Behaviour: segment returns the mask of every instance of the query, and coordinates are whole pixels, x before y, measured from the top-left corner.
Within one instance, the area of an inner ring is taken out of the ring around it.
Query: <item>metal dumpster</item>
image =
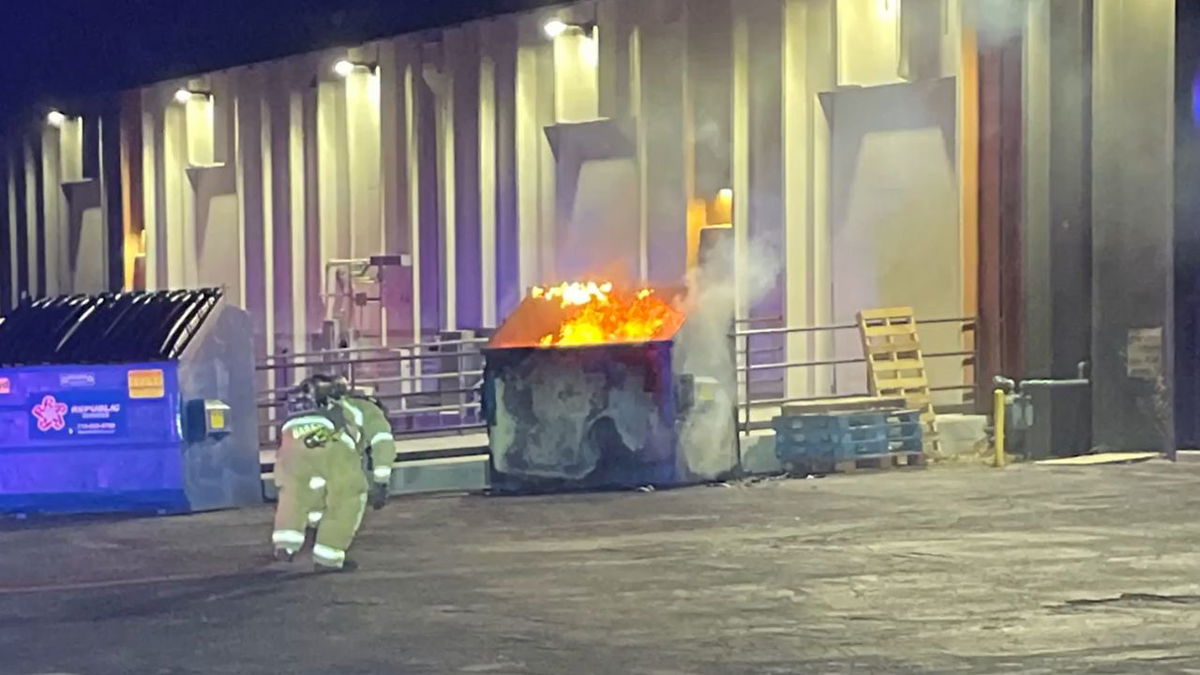
[[[43,299],[23,304],[0,320],[0,512],[83,512],[152,511],[177,513],[262,503],[255,425],[253,350],[249,317],[243,310],[224,304],[219,289],[108,294]]]
[[[737,441],[733,430],[732,363],[725,384],[686,368],[677,339],[687,331],[681,313],[647,333],[648,339],[600,340],[583,344],[549,344],[546,336],[567,323],[573,310],[534,294],[519,305],[485,348],[484,397],[483,406],[489,433],[491,491],[498,493],[522,493],[649,486],[668,487],[717,478],[735,470]],[[593,309],[601,315],[619,303],[614,301]],[[606,316],[596,316],[597,324],[614,324]]]

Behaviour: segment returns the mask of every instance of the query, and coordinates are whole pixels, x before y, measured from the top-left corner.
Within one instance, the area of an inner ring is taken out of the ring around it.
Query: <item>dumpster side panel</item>
[[[187,508],[181,477],[178,377],[174,362],[114,365],[38,366],[0,369],[0,511],[95,511],[152,510],[181,511]]]
[[[671,370],[671,343],[655,342],[547,349],[527,348],[488,350],[485,383],[490,444],[492,490],[499,492],[537,492],[579,489],[619,488],[646,485],[670,485],[679,482],[676,458],[675,403]]]

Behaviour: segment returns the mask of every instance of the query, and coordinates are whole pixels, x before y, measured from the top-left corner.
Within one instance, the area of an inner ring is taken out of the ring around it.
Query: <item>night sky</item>
[[[7,0],[0,7],[0,125],[5,115],[43,109],[70,97],[127,88],[164,79],[338,45],[351,45],[370,39],[555,3],[549,0],[33,0]]]

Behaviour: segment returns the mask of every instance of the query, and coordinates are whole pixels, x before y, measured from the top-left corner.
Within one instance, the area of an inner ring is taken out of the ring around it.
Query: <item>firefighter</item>
[[[313,555],[315,570],[321,572],[352,570],[358,566],[345,557],[361,522],[367,501],[367,482],[363,474],[358,450],[360,433],[358,425],[346,418],[345,411],[339,402],[344,394],[338,382],[330,378],[317,376],[306,380],[289,395],[289,416],[281,428],[279,450],[275,468],[275,478],[279,494],[272,540],[277,560],[291,561],[304,544],[306,526],[315,526],[316,534]]]
[[[364,455],[366,468],[371,481],[370,500],[373,509],[380,510],[386,503],[388,498],[392,471],[396,456],[395,441],[385,407],[380,400],[366,392],[351,389],[343,379],[339,384],[339,389],[347,392],[341,401],[345,414],[360,430],[360,452]]]

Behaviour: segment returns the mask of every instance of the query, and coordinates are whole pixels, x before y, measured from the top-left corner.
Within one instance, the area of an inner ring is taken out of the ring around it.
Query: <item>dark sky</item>
[[[167,78],[380,37],[489,15],[553,4],[550,0],[27,0],[5,0],[0,3],[0,114],[49,105],[61,97],[122,89]]]

